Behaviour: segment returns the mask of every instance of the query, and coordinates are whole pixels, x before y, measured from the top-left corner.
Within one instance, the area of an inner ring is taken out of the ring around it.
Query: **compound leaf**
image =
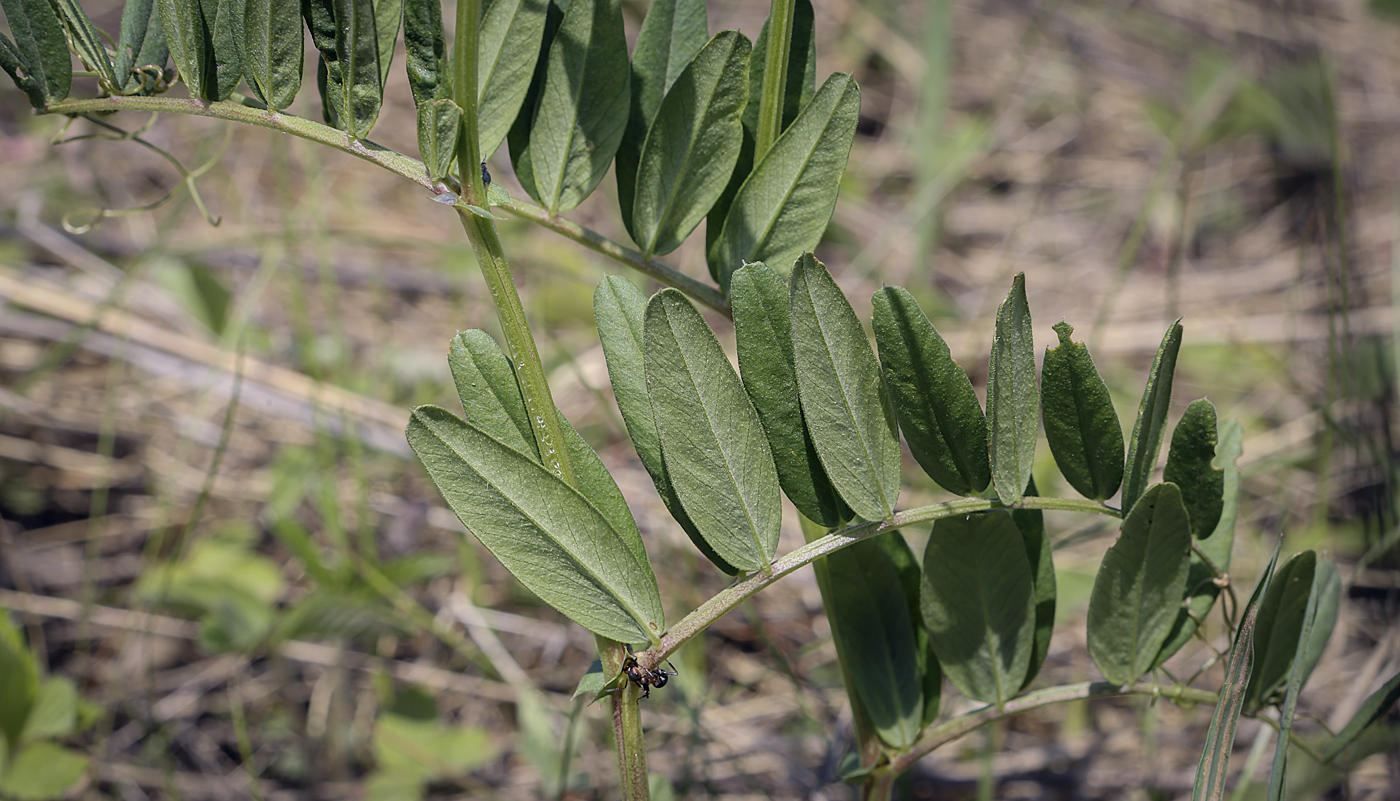
[[[274,112],[290,107],[300,87],[303,75],[304,49],[304,34],[299,0],[246,0],[242,44],[242,61],[245,77],[256,95]]]

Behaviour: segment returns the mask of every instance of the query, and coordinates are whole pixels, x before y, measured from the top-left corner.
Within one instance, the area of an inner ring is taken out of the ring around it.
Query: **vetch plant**
[[[843,772],[869,798],[889,798],[895,778],[928,752],[992,721],[1050,703],[1132,693],[1218,706],[1198,774],[1198,797],[1220,797],[1237,715],[1277,708],[1287,736],[1299,694],[1335,621],[1340,586],[1333,566],[1308,551],[1265,573],[1248,605],[1226,619],[1236,632],[1220,694],[1175,678],[1163,664],[1194,636],[1221,592],[1233,593],[1229,572],[1238,501],[1241,428],[1198,399],[1169,426],[1174,369],[1185,329],[1174,322],[1163,336],[1128,440],[1089,352],[1062,322],[1038,372],[1024,276],[1017,276],[997,315],[985,412],[963,370],[909,291],[887,286],[873,297],[874,348],[845,295],[813,253],[831,216],[855,130],[861,92],[848,74],[816,82],[813,10],[806,0],[780,0],[754,44],[736,30],[710,35],[702,0],[653,1],[629,57],[618,0],[460,0],[449,43],[438,0],[128,1],[113,49],[74,0],[0,0],[15,39],[0,38],[0,63],[40,113],[88,119],[120,109],[185,113],[263,126],[347,151],[417,183],[458,214],[497,306],[503,342],[475,329],[452,339],[448,360],[465,416],[431,405],[413,410],[407,440],[459,519],[529,590],[595,635],[601,660],[579,685],[610,705],[624,798],[649,795],[639,700],[667,683],[666,658],[744,600],[810,563],[815,570],[852,707],[858,743]],[[668,285],[649,298],[621,275],[600,282],[593,305],[613,391],[638,456],[679,527],[732,584],[677,621],[668,622],[643,538],[612,475],[555,406],[495,223],[499,212],[529,219]],[[1088,611],[1088,651],[1105,680],[1031,690],[1052,638],[1057,589],[1043,510],[1121,517],[1123,530],[1099,566]],[[401,28],[422,162],[370,142]],[[637,247],[614,242],[560,217],[593,193],[613,166],[623,224]],[[901,433],[920,469],[957,500],[901,509]],[[1082,498],[1040,497],[1031,476],[1041,422],[1057,468]],[[324,124],[286,112],[301,89],[304,32],[311,32]],[[704,221],[710,284],[660,263]],[[0,678],[0,719],[12,754],[32,691]],[[1333,759],[1396,699],[1393,679],[1334,741],[1322,757]],[[483,165],[504,139],[517,180],[537,205],[509,198]],[[740,368],[735,371],[695,303],[733,317]],[[784,494],[797,509],[807,545],[778,554]],[[72,51],[98,80],[99,97],[71,99]],[[942,680],[985,707],[958,716],[941,716]],[[932,523],[924,554],[915,554],[896,530]],[[1280,737],[1270,795],[1279,799],[1291,736]],[[1153,480],[1170,429],[1164,481]],[[189,99],[161,96],[182,83]]]

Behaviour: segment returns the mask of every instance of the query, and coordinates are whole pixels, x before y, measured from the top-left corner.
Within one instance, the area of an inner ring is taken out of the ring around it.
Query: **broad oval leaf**
[[[1105,554],[1093,586],[1088,613],[1088,645],[1091,656],[1106,680],[1119,685],[1129,684],[1149,670],[1176,620],[1186,588],[1191,540],[1189,519],[1178,488],[1171,484],[1157,484],[1146,492],[1123,521],[1121,536]]]
[[[1010,506],[1019,503],[1030,480],[1038,429],[1040,405],[1036,380],[1032,322],[1026,297],[1024,273],[1018,273],[1014,280],[1012,289],[999,308],[988,373],[987,406],[989,457],[993,481],[999,499]]]
[[[667,254],[679,246],[704,217],[723,191],[739,154],[742,135],[740,115],[747,100],[747,79],[750,51],[749,41],[735,30],[718,34],[698,53],[667,92],[648,133],[640,155],[632,210],[632,235],[645,255]]]
[[[429,178],[433,183],[442,180],[449,172],[457,154],[457,146],[462,124],[463,110],[449,97],[419,103],[417,111],[417,128],[419,151]]]
[[[1025,683],[1033,645],[1035,622],[1032,570],[1021,533],[1008,512],[996,511],[974,515],[938,519],[934,524],[924,556],[924,574],[921,597],[923,618],[943,673],[967,697],[1000,706],[1017,694]]]
[[[900,450],[894,413],[880,377],[880,370],[864,330],[846,298],[821,262],[809,253],[799,259],[791,278],[790,300],[794,359],[803,414],[825,471],[839,494],[855,513],[866,520],[881,520],[893,513],[900,489]]]
[[[572,0],[549,49],[544,81],[529,133],[529,161],[532,195],[551,215],[576,207],[598,186],[615,154],[627,122],[630,73],[619,0]]]
[[[1191,554],[1187,583],[1187,595],[1173,628],[1154,663],[1154,667],[1163,663],[1180,649],[1194,635],[1199,621],[1204,619],[1220,592],[1221,586],[1215,583],[1218,574],[1229,574],[1239,496],[1240,477],[1236,462],[1242,452],[1243,428],[1237,421],[1222,421],[1218,426],[1216,455],[1210,466],[1222,471],[1222,512],[1213,531],[1197,539]]]
[[[706,5],[704,0],[657,0],[648,5],[632,57],[629,114],[627,125],[617,154],[615,170],[619,203],[624,223],[630,236],[638,240],[632,229],[632,208],[638,161],[648,131],[666,93],[681,73],[709,39]]]
[[[454,336],[449,351],[449,363],[467,420],[499,441],[542,463],[529,421],[529,416],[517,378],[508,358],[495,341],[483,331],[475,329]],[[629,508],[616,483],[597,454],[587,444],[563,415],[556,409],[579,491],[602,512],[641,562],[647,562],[644,546]]]
[[[1254,668],[1245,697],[1245,711],[1254,712],[1274,702],[1287,681],[1299,648],[1299,639],[1303,631],[1309,598],[1312,593],[1317,562],[1316,552],[1309,550],[1294,555],[1279,568],[1261,604],[1256,627]]]
[[[1211,466],[1216,456],[1217,419],[1213,405],[1207,399],[1198,399],[1190,404],[1174,430],[1163,480],[1175,484],[1181,489],[1183,500],[1190,515],[1193,536],[1199,539],[1213,532],[1220,519],[1223,506],[1224,470]]]
[[[50,741],[36,741],[14,749],[5,772],[0,775],[0,794],[18,801],[36,801],[63,797],[81,780],[88,769],[90,757]]]
[[[1128,447],[1121,502],[1123,513],[1128,514],[1147,486],[1152,477],[1166,429],[1166,419],[1170,406],[1172,384],[1175,366],[1181,343],[1183,330],[1179,319],[1169,327],[1154,358]]]
[[[338,83],[329,85],[329,93],[342,129],[357,141],[366,137],[377,119],[383,98],[382,74],[380,64],[380,45],[377,29],[376,9],[373,0],[332,0],[335,24],[335,43],[339,70]]]
[[[483,159],[494,152],[505,137],[524,102],[537,64],[549,6],[548,0],[495,0],[488,4],[483,16],[478,42],[478,106],[477,110],[479,149]]]
[[[777,547],[782,515],[777,475],[761,424],[739,379],[702,316],[681,292],[666,288],[651,299],[646,312],[644,353],[647,384],[668,476],[687,513],[710,546],[728,563],[743,570],[766,570]]]
[[[405,0],[403,25],[405,49],[405,68],[415,105],[451,95],[445,90],[445,83],[449,80],[445,31],[441,14],[441,0]]]
[[[597,507],[539,463],[439,407],[426,406],[415,409],[406,432],[411,446],[459,519],[523,585],[568,617],[598,635],[625,643],[657,643],[664,630],[664,616],[654,575],[648,563],[640,560]]]
[[[834,552],[814,563],[823,591],[823,599],[846,682],[860,700],[879,737],[892,748],[905,749],[914,743],[922,726],[924,709],[918,644],[909,600],[897,565],[876,539],[899,538],[898,532],[889,532],[877,538],[866,539]]]
[[[645,314],[647,299],[630,281],[620,276],[607,276],[596,288],[594,298],[595,318],[616,401],[636,451],[668,510],[700,551],[726,574],[735,575],[739,569],[723,559],[712,549],[688,515],[676,494],[665,466],[656,421],[646,383],[644,348]]]
[[[721,234],[707,253],[712,272],[727,292],[731,274],[745,263],[757,261],[785,265],[816,246],[824,232],[833,211],[854,135],[860,104],[860,90],[849,74],[834,73],[754,168],[730,203]]]
[[[0,33],[0,63],[21,90],[25,92],[34,108],[43,109],[66,98],[71,88],[72,63],[62,22],[51,0],[3,0],[1,4],[14,37],[13,51],[8,40]]]
[[[775,270],[760,262],[747,265],[735,273],[731,287],[731,299],[739,364],[743,383],[766,432],[781,487],[802,515],[827,527],[839,526],[847,512],[824,470],[802,415],[797,375],[793,362],[791,313],[788,286]]]
[[[304,33],[299,0],[246,0],[242,46],[242,60],[245,77],[256,95],[274,112],[291,106],[301,85],[304,57]]]
[[[158,73],[164,70],[169,54],[162,26],[159,7],[155,0],[130,0],[124,6],[114,69],[122,90],[143,95],[154,95],[157,85]],[[301,23],[298,15],[292,22],[300,32]]]
[[[962,496],[980,493],[992,482],[988,457],[986,419],[967,375],[952,358],[946,344],[908,290],[890,286],[873,295],[873,325],[885,381],[910,451],[929,476],[946,490]]]
[[[1124,442],[1121,426],[1106,384],[1100,376],[1085,345],[1070,340],[1073,328],[1062,320],[1053,327],[1059,337],[1059,346],[1046,348],[1041,375],[1041,406],[1048,445],[1061,472],[1072,487],[1087,498],[1103,501],[1112,497],[1121,485],[1124,469]]]

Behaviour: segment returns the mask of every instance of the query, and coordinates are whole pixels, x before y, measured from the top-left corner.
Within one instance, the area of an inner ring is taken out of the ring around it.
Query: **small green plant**
[[[89,758],[55,741],[87,728],[96,718],[96,709],[81,700],[73,681],[59,676],[42,677],[35,659],[5,614],[0,614],[0,799],[19,801],[43,801],[62,798],[83,779],[88,767]]]
[[[1132,693],[1217,706],[1198,776],[1197,797],[1220,797],[1237,716],[1281,708],[1271,797],[1280,798],[1295,702],[1334,623],[1340,589],[1333,566],[1307,551],[1266,572],[1246,606],[1226,605],[1235,639],[1221,693],[1175,678],[1164,665],[1196,632],[1222,592],[1233,594],[1229,571],[1237,511],[1241,430],[1199,399],[1169,426],[1172,383],[1184,327],[1171,324],[1154,359],[1129,438],[1087,350],[1062,322],[1038,372],[1024,276],[1017,276],[997,316],[985,411],[947,345],[909,292],[889,286],[874,295],[874,349],[846,296],[813,254],[830,218],[855,131],[861,92],[848,74],[816,82],[813,10],[806,0],[779,0],[755,42],[732,30],[711,37],[702,0],[653,1],[629,57],[618,0],[461,0],[450,48],[438,0],[128,1],[115,48],[109,48],[75,0],[1,0],[15,39],[0,38],[0,63],[41,113],[93,120],[119,109],[186,113],[258,125],[326,144],[413,180],[458,214],[497,306],[503,343],[476,329],[453,338],[448,360],[466,418],[432,405],[414,409],[406,436],[456,516],[530,591],[596,635],[600,660],[579,686],[610,703],[623,797],[647,798],[649,785],[639,703],[676,650],[755,593],[810,563],[815,568],[854,715],[858,742],[842,773],[870,798],[889,798],[895,779],[925,754],[995,720],[1046,704]],[[678,526],[733,584],[670,624],[644,542],[625,500],[601,460],[555,408],[495,224],[498,212],[526,218],[669,285],[649,298],[620,275],[600,283],[593,304],[613,390],[637,453]],[[1105,680],[1030,690],[1052,638],[1056,590],[1044,510],[1120,517],[1123,532],[1102,559],[1088,609],[1088,651]],[[442,729],[424,698],[385,691],[390,707],[377,726],[375,793],[414,795],[424,784],[471,768],[484,750],[476,731]],[[239,579],[256,613],[221,617],[200,592],[209,548],[240,549],[226,542],[195,551],[160,576],[164,597],[210,616],[206,634],[235,649],[266,641],[276,631],[265,596]],[[401,29],[422,162],[369,141]],[[273,528],[332,599],[352,596],[356,577],[394,598],[395,584],[367,564],[324,564],[294,520],[273,519]],[[560,217],[594,192],[613,166],[622,223],[636,247],[616,243]],[[0,678],[0,708],[11,774],[23,763],[35,682]],[[920,469],[957,499],[901,510],[901,433]],[[324,124],[286,113],[301,88],[304,30],[315,46]],[[1040,497],[1030,475],[1042,424],[1056,466],[1080,498]],[[708,284],[660,263],[705,221]],[[510,198],[491,178],[483,159],[503,142],[530,203]],[[1393,679],[1326,751],[1330,760],[1396,699]],[[695,302],[733,318],[740,370],[733,368]],[[808,544],[778,555],[783,494],[796,506]],[[98,81],[99,97],[71,99],[71,47]],[[984,708],[942,717],[942,679]],[[932,523],[927,550],[915,555],[897,530]],[[1171,433],[1163,481],[1154,482],[1162,446]],[[183,83],[189,99],[160,96]]]

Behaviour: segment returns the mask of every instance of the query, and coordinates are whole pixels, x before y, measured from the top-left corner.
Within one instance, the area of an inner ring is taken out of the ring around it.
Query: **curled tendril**
[[[106,218],[130,216],[149,212],[166,204],[183,189],[188,190],[192,199],[210,226],[219,226],[222,217],[215,217],[208,211],[194,181],[218,163],[231,139],[232,126],[226,126],[224,137],[212,156],[203,164],[192,170],[188,169],[172,154],[141,137],[156,121],[158,114],[152,114],[146,124],[134,131],[127,131],[90,115],[82,115],[82,118],[112,133],[93,133],[61,138],[74,118],[69,119],[53,140],[55,145],[90,139],[101,139],[113,141],[131,141],[146,147],[169,161],[181,175],[182,180],[162,197],[151,203],[128,209],[111,209],[95,207],[81,207],[68,212],[62,217],[62,225],[68,233],[81,234],[89,232]]]

